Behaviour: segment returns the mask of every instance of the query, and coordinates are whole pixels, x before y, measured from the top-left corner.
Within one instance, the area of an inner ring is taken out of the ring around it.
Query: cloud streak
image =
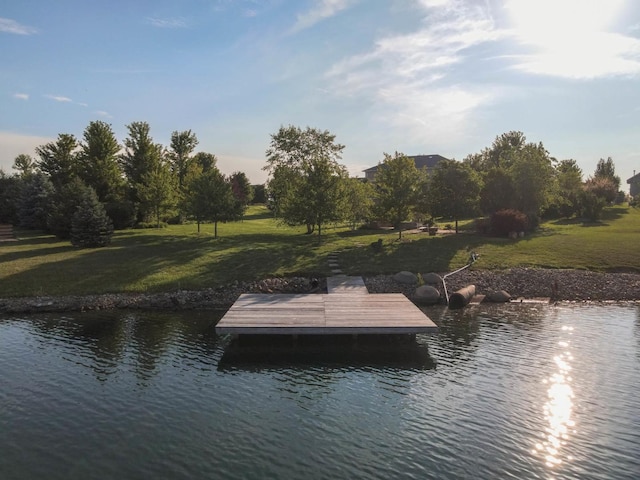
[[[439,0],[423,0],[417,3],[423,18],[420,27],[412,33],[387,36],[378,40],[370,51],[346,58],[331,67],[326,75],[333,89],[341,95],[359,98],[368,102],[378,114],[381,122],[400,129],[413,139],[422,139],[426,136],[439,136],[450,141],[462,134],[470,116],[476,109],[492,100],[493,96],[489,91],[467,86],[451,79],[467,58],[467,49],[503,38],[504,34],[494,26],[494,22],[488,12],[482,8],[470,7],[466,2]]]
[[[295,33],[311,27],[324,20],[334,16],[340,12],[352,6],[355,2],[354,0],[319,0],[312,9],[298,15],[295,23],[290,32],[291,33]]]
[[[68,97],[56,95],[46,94],[44,97],[57,102],[66,103],[73,103],[72,99]]]
[[[172,29],[187,28],[188,24],[184,18],[169,18],[165,19],[153,17],[148,17],[144,20],[149,24],[155,27],[161,28]]]
[[[12,96],[15,98],[21,100],[29,100],[29,94],[21,93],[16,93]]]
[[[12,19],[4,18],[0,17],[0,32],[13,34],[20,35],[32,35],[38,33],[38,31],[36,28],[24,25],[21,24]]]

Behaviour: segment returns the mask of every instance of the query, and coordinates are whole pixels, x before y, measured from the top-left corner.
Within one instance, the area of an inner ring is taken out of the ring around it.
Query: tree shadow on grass
[[[314,237],[270,234],[256,234],[224,238],[181,237],[174,239],[153,235],[140,235],[113,242],[110,247],[82,250],[82,255],[76,255],[55,261],[48,261],[45,257],[42,262],[26,270],[7,276],[0,281],[0,291],[7,296],[24,295],[51,295],[105,293],[135,291],[155,292],[182,289],[200,289],[227,284],[237,280],[253,280],[275,275],[286,275],[303,271],[316,272],[325,270],[324,257],[317,255],[315,250],[318,245]]]
[[[453,263],[460,263],[457,268],[465,265],[471,252],[488,242],[488,238],[468,235],[452,235],[417,238],[407,238],[405,242],[393,239],[397,234],[392,232],[386,234],[380,233],[379,237],[383,239],[383,245],[381,250],[377,251],[369,244],[360,247],[356,246],[346,250],[342,253],[339,260],[342,267],[352,274],[362,274],[395,273],[402,270],[418,272],[444,272],[449,271]]]

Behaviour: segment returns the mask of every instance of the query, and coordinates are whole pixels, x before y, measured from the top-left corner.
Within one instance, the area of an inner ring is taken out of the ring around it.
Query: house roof
[[[628,179],[626,180],[627,184],[638,183],[640,182],[640,173],[636,174],[633,174],[635,175]]]
[[[438,154],[432,154],[428,155],[413,155],[407,157],[414,160],[416,168],[420,169],[424,168],[431,169],[435,167],[439,162],[443,160],[447,160],[446,158]],[[378,167],[377,165],[364,170],[365,173],[376,172]]]

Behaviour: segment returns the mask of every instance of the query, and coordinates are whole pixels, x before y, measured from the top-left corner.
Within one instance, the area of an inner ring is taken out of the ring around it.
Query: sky
[[[635,0],[127,0],[94,1],[78,0],[0,1],[0,168],[11,174],[14,157],[23,152],[36,157],[34,149],[66,132],[80,138],[91,120],[108,121],[121,144],[127,135],[126,125],[136,121],[148,121],[154,141],[168,146],[172,132],[190,130],[200,139],[197,150],[216,154],[222,173],[245,172],[253,184],[266,181],[265,152],[280,126],[310,127],[330,131],[344,147],[342,162],[354,177],[383,160],[385,153],[438,154],[459,160],[490,146],[497,135],[514,130],[523,132],[529,142],[542,142],[553,158],[577,160],[586,178],[594,172],[598,159],[612,157],[626,192],[626,179],[640,169],[640,3]]]

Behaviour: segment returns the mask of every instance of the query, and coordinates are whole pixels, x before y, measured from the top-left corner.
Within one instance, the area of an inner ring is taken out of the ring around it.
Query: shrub
[[[107,214],[112,220],[115,229],[120,230],[132,227],[136,220],[136,207],[132,202],[125,200],[117,200],[106,203],[105,207]]]
[[[71,241],[72,245],[85,248],[103,247],[110,243],[113,232],[113,226],[111,220],[107,215],[103,205],[100,203],[94,190],[89,188],[73,216],[71,226]]]
[[[518,232],[527,231],[529,227],[529,222],[527,216],[523,213],[517,210],[509,209],[501,210],[494,213],[491,217],[491,230],[493,234],[500,236],[508,235],[511,232]]]

